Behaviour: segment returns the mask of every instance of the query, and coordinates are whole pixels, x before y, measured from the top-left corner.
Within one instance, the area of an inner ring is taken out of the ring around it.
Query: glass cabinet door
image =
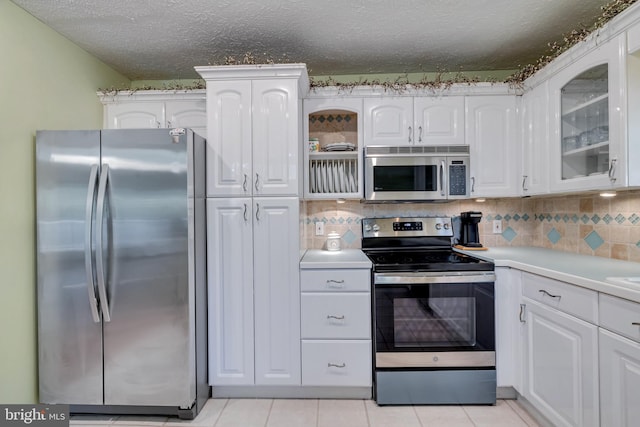
[[[561,139],[562,155],[561,178],[565,180],[608,173],[609,167],[609,121],[608,64],[604,63],[591,68],[583,72],[567,83],[561,90]]]

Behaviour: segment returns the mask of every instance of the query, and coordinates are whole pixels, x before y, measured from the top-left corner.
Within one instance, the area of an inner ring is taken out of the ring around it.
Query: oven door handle
[[[384,285],[407,284],[419,285],[420,284],[449,283],[451,284],[460,283],[482,283],[495,282],[496,277],[494,272],[481,274],[476,273],[470,274],[448,274],[440,272],[436,273],[420,272],[416,273],[410,272],[405,273],[374,273],[374,285]]]

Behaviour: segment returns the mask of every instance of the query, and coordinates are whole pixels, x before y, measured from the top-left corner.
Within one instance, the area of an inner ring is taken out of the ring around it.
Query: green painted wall
[[[130,81],[7,0],[0,0],[0,118],[0,403],[32,403],[37,401],[37,363],[35,278],[34,165],[35,132],[39,129],[82,129],[102,127],[102,107],[95,93],[98,88],[127,85]]]

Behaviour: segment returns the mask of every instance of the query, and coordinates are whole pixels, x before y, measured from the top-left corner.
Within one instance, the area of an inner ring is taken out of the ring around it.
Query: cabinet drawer
[[[370,292],[370,269],[305,269],[301,271],[301,291],[344,291],[348,292],[361,291]]]
[[[371,386],[372,369],[371,364],[372,357],[371,350],[371,340],[347,340],[339,341],[317,340],[310,341],[302,340],[302,385],[325,386]]]
[[[599,294],[599,306],[600,326],[624,336],[637,342],[640,342],[640,304],[627,300],[605,294]]]
[[[598,293],[594,291],[544,277],[527,273],[523,273],[523,294],[527,297],[531,299],[573,315],[589,322],[597,324],[598,314]]]
[[[371,328],[371,302],[369,293],[303,293],[301,297],[301,328],[302,338],[308,338],[321,339],[325,338],[334,339],[369,339]]]

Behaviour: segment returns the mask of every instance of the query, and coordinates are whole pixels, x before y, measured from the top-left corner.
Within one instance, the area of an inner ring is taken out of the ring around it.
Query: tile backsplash
[[[346,248],[359,248],[361,244],[361,219],[367,217],[417,216],[436,215],[458,216],[461,212],[473,210],[483,212],[483,218],[480,224],[481,243],[486,246],[538,246],[576,253],[640,262],[640,190],[620,192],[613,198],[603,198],[596,194],[527,198],[488,199],[484,204],[469,200],[444,203],[428,203],[368,204],[355,201],[340,203],[333,201],[304,201],[301,207],[301,226],[305,248],[322,248],[330,231],[337,231],[342,237],[342,245]],[[314,224],[318,221],[325,222],[325,236],[314,236]],[[502,234],[492,234],[492,220],[502,220]]]

